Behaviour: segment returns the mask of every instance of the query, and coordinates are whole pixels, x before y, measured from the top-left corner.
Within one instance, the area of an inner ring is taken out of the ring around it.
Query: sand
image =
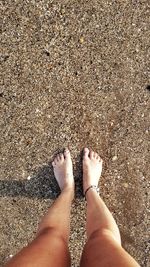
[[[70,248],[72,259],[72,266],[78,267],[83,246],[86,240],[85,227],[85,212],[86,204],[82,194],[82,184],[81,153],[84,146],[92,148],[100,154],[104,161],[104,166],[100,186],[100,194],[112,212],[120,228],[124,248],[144,267],[150,266],[148,260],[148,192],[150,167],[148,145],[149,137],[150,85],[148,60],[149,56],[148,23],[148,1],[80,1],[50,1],[46,0],[36,1],[1,1],[1,21],[2,25],[1,46],[1,87],[0,91],[1,111],[1,133],[0,137],[1,147],[0,208],[0,267],[4,264],[8,259],[34,238],[39,220],[60,192],[54,177],[51,162],[53,155],[69,145],[73,159],[76,188],[76,198],[72,204]]]

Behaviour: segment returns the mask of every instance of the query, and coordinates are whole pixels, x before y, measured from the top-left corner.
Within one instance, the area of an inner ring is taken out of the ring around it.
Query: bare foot
[[[60,153],[57,155],[52,163],[54,170],[55,177],[58,183],[61,190],[61,191],[68,190],[72,190],[70,191],[74,192],[74,185],[73,170],[71,157],[70,152],[68,148],[66,148],[64,152],[65,153]]]
[[[84,193],[89,186],[93,185],[98,186],[98,183],[101,175],[102,169],[102,160],[99,155],[95,152],[93,151],[89,151],[89,149],[88,148],[84,148],[83,165],[83,187]]]

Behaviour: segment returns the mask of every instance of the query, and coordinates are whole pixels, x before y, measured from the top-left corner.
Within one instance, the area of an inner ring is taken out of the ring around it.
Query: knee
[[[99,230],[95,230],[89,237],[83,251],[83,255],[82,260],[92,259],[93,257],[96,259],[103,258],[103,255],[108,254],[109,251],[114,251],[114,249],[119,248],[120,248],[121,244],[117,241],[116,243],[115,237],[114,237],[112,232],[108,230],[101,230],[97,229]]]
[[[41,236],[48,235],[52,232],[52,228],[50,227],[47,227],[43,228],[39,228],[36,235],[38,236],[36,237]]]
[[[94,230],[89,237],[90,240],[93,240],[98,238],[102,239],[107,237],[110,233],[109,234],[110,231],[106,229],[96,229],[98,230]]]
[[[116,236],[114,236],[113,232],[107,229],[97,229],[99,230],[95,230],[90,236],[88,240],[92,241],[90,242],[94,241],[99,240],[99,242],[105,242],[107,241],[112,242],[116,242],[120,245],[121,245],[121,241],[119,237],[117,239]]]
[[[51,241],[53,238],[56,242],[56,240],[60,242],[58,243],[64,244],[62,243],[66,243],[66,241],[63,236],[58,230],[59,229],[55,229],[54,227],[47,227],[43,229],[42,228],[39,232],[38,230],[37,237],[39,237],[40,236],[44,238],[45,237],[49,239],[49,237]]]

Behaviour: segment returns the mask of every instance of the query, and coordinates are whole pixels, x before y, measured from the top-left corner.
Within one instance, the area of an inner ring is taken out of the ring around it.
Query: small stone
[[[27,180],[30,180],[31,178],[31,176],[29,176],[28,175]]]
[[[123,186],[126,188],[128,188],[129,184],[128,186],[128,183],[124,182],[126,183],[123,183]]]
[[[117,156],[116,155],[112,157],[112,161],[116,161],[117,160]]]
[[[22,176],[25,177],[25,171],[23,169],[22,173]]]
[[[84,41],[84,38],[82,36],[80,39],[80,40],[81,45]]]
[[[35,111],[37,113],[39,113],[40,111],[37,107]]]
[[[44,53],[48,56],[50,56],[50,52],[47,50],[45,50]]]
[[[65,14],[65,9],[63,7],[61,10],[61,14]]]
[[[14,256],[11,254],[8,256],[11,258]]]

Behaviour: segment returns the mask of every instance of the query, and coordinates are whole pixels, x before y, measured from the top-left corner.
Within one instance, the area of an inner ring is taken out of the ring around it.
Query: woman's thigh
[[[70,262],[70,255],[68,247],[68,244],[58,235],[56,231],[51,230],[47,230],[43,232],[38,236],[26,247],[25,247],[15,256],[7,263],[5,267],[42,267],[40,266],[47,267],[51,267],[49,266],[58,267],[70,267],[71,263]]]

